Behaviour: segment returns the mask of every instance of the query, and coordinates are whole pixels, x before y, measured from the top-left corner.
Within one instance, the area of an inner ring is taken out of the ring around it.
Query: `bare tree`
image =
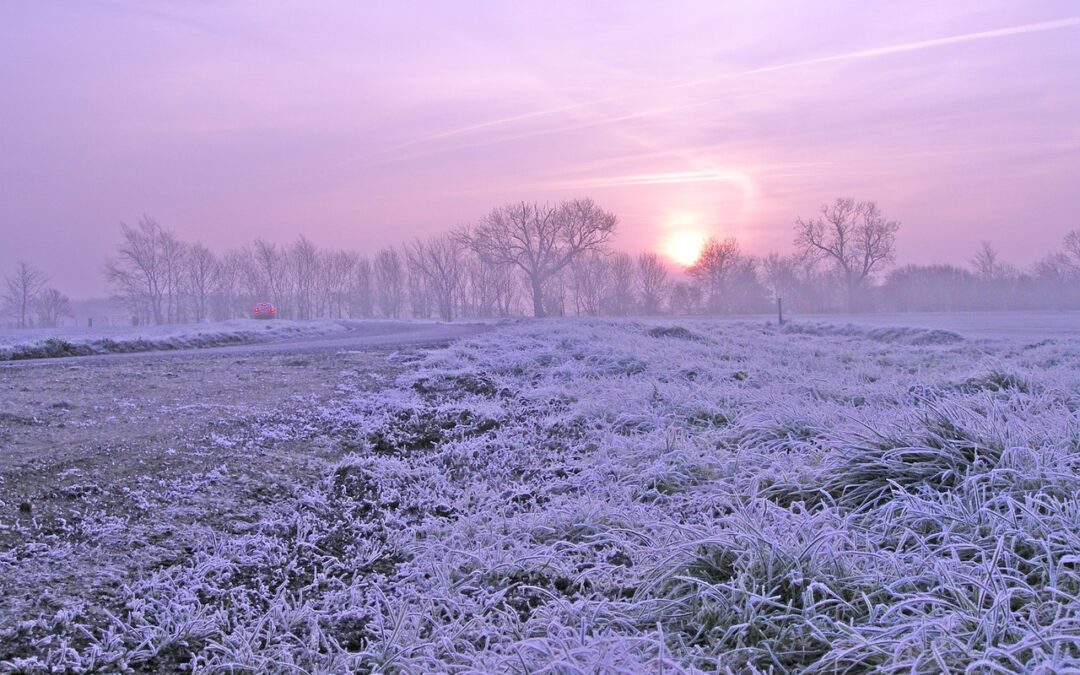
[[[762,260],[761,265],[763,282],[774,298],[790,297],[798,284],[795,261],[788,257],[774,253],[770,253]]]
[[[427,281],[422,271],[414,268],[409,256],[405,255],[405,286],[409,309],[409,315],[413,318],[425,319],[430,318],[432,311],[432,297]],[[407,246],[402,249],[407,252]]]
[[[838,198],[834,204],[823,206],[819,216],[797,220],[795,245],[804,256],[826,259],[832,263],[843,283],[848,309],[852,309],[856,295],[878,270],[895,259],[895,236],[900,226],[899,222],[886,219],[873,201],[856,201],[850,198]]]
[[[322,257],[320,264],[319,284],[325,297],[325,315],[334,318],[343,318],[346,312],[355,277],[355,269],[359,262],[359,257],[355,252],[338,250],[326,252]]]
[[[286,256],[273,244],[261,239],[255,239],[252,255],[252,293],[255,301],[269,301],[280,305],[285,298],[286,276]],[[280,316],[282,310],[280,306],[278,310]]]
[[[555,274],[544,284],[541,304],[545,311],[546,315],[559,317],[567,316],[567,300],[570,289],[570,268],[568,267]]]
[[[286,260],[288,265],[289,277],[292,283],[292,297],[293,305],[291,316],[303,320],[312,318],[316,295],[318,264],[318,252],[315,246],[301,234],[288,251]]]
[[[452,321],[455,303],[463,278],[462,253],[462,245],[459,240],[448,234],[433,236],[426,240],[418,240],[405,248],[411,272],[424,282],[435,300],[439,316],[444,321]]]
[[[374,266],[377,303],[383,317],[399,319],[402,309],[405,279],[405,275],[400,256],[395,248],[389,247],[380,251],[376,256]]]
[[[738,241],[732,236],[721,241],[711,236],[705,243],[697,259],[687,270],[690,275],[702,288],[709,311],[722,311],[735,269],[742,257]]]
[[[621,252],[613,255],[608,262],[608,285],[605,300],[606,312],[616,316],[628,316],[633,312],[636,302],[635,288],[636,284],[635,264],[632,256],[626,253]]]
[[[269,296],[260,266],[252,246],[227,252],[223,269],[223,279],[228,279],[230,284],[230,295],[226,309],[228,317],[245,316],[254,303],[266,300]]]
[[[997,251],[990,242],[984,240],[970,262],[970,266],[978,285],[978,292],[974,295],[978,309],[1004,309],[1016,302],[1017,284],[1020,275],[1018,270],[1011,265],[1001,260]]]
[[[668,269],[662,258],[656,252],[644,252],[639,255],[636,262],[637,286],[640,302],[641,311],[646,315],[656,314],[661,311],[663,301],[669,290]]]
[[[1072,265],[1068,255],[1064,252],[1055,252],[1047,255],[1034,263],[1031,269],[1031,276],[1041,279],[1056,285],[1064,285],[1072,278]]]
[[[701,290],[699,286],[685,282],[676,282],[671,288],[670,304],[671,312],[678,315],[691,314],[695,314],[700,311],[701,303]]]
[[[518,293],[520,289],[520,284],[513,273],[514,269],[507,265],[484,265],[485,273],[490,277],[496,304],[496,315],[502,317],[510,316],[518,302]]]
[[[576,257],[567,268],[566,279],[575,315],[596,316],[600,315],[605,293],[610,289],[609,278],[610,267],[604,253],[592,251]]]
[[[184,271],[187,248],[174,232],[160,227],[157,232],[156,241],[162,266],[164,284],[165,312],[166,322],[179,323],[184,320],[184,310],[182,300],[182,296],[184,288]]]
[[[104,274],[118,295],[127,301],[134,320],[139,323],[150,322],[161,324],[166,319],[163,311],[164,299],[168,286],[167,275],[164,269],[159,243],[161,228],[156,221],[145,215],[135,228],[121,223],[123,240],[118,248],[116,257],[107,259]]]
[[[370,318],[373,316],[375,295],[374,294],[373,267],[370,260],[365,257],[360,257],[356,262],[351,280],[350,295],[351,299],[350,306],[350,317]]]
[[[954,311],[972,309],[972,302],[978,281],[970,271],[948,264],[923,265],[909,264],[889,272],[880,288],[880,301],[883,307],[895,311]]]
[[[516,265],[525,274],[531,292],[534,316],[543,317],[546,313],[543,302],[547,283],[584,252],[602,250],[613,235],[617,222],[614,215],[603,210],[590,199],[582,199],[557,204],[511,204],[495,209],[476,226],[459,231],[458,235],[486,264]]]
[[[3,297],[6,311],[15,316],[17,328],[30,328],[32,319],[32,312],[48,279],[45,274],[24,262],[19,262],[13,274],[5,279],[5,289]]]
[[[486,264],[480,258],[465,251],[464,259],[465,289],[463,301],[463,311],[477,317],[507,316],[511,310],[514,298],[514,286],[513,269],[507,265]]]
[[[984,281],[995,281],[1004,279],[1009,276],[1009,268],[1007,264],[1001,261],[997,251],[989,241],[983,241],[978,250],[971,260],[971,268],[976,277]]]
[[[190,290],[194,320],[198,322],[208,318],[210,311],[210,300],[213,294],[217,292],[221,276],[221,266],[213,252],[200,243],[189,246],[186,258],[187,274],[187,285]]]
[[[1080,229],[1076,229],[1068,232],[1064,240],[1064,251],[1069,261],[1069,264],[1073,271],[1073,276],[1080,276]]]
[[[106,261],[104,274],[118,296],[128,303],[134,322],[159,324],[167,322],[179,322],[185,319],[185,294],[190,288],[190,269],[187,264],[188,247],[170,230],[163,228],[152,217],[144,216],[134,228],[121,223],[122,239],[115,256]]]
[[[54,288],[48,288],[40,293],[35,303],[35,307],[38,319],[38,326],[52,328],[58,326],[61,318],[73,316],[69,297]]]
[[[759,268],[760,272],[759,277],[766,290],[772,294],[773,299],[783,298],[784,307],[802,312],[826,311],[830,306],[831,289],[834,284],[834,278],[820,269],[820,260],[799,255],[783,256],[775,253],[771,253],[760,261]]]

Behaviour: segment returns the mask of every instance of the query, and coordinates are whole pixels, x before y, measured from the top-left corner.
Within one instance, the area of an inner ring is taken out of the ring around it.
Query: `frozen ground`
[[[355,350],[77,361],[4,371],[0,445],[19,448],[0,468],[0,669],[270,672],[809,672],[1068,671],[1080,668],[1080,412],[1080,337],[974,339],[948,330],[794,324],[780,331],[759,321],[656,320],[647,322],[559,321],[505,325],[439,349],[387,352]]]

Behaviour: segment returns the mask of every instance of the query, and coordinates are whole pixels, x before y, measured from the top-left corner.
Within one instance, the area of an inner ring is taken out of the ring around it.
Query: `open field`
[[[510,323],[442,347],[144,357],[0,369],[4,397],[0,440],[0,670],[286,672],[659,672],[1066,671],[1080,667],[1080,337],[1065,331],[1047,337],[877,326],[833,326],[810,320],[778,329],[761,321],[651,320]]]

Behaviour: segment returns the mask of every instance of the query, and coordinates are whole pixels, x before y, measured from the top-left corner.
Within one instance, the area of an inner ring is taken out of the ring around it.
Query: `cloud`
[[[550,189],[581,189],[615,187],[641,185],[663,185],[708,182],[717,182],[734,183],[744,190],[750,190],[754,186],[751,180],[744,172],[727,170],[706,170],[702,171],[664,172],[584,179],[550,184]]]

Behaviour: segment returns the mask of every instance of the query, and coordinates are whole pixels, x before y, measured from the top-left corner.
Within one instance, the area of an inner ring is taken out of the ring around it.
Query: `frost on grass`
[[[217,526],[202,523],[185,532],[179,554],[150,556],[142,548],[166,543],[165,524],[199,509],[200,497],[236,480],[227,467],[132,496],[132,522],[101,512],[57,532],[30,533],[25,545],[0,557],[0,574],[19,575],[43,559],[76,566],[101,546],[126,547],[135,553],[102,569],[74,570],[102,582],[78,600],[30,607],[0,623],[0,661],[6,670],[171,670],[338,672],[812,672],[1065,671],[1080,668],[1080,344],[1048,341],[1032,346],[969,342],[932,331],[792,328],[686,321],[677,326],[590,322],[515,325],[417,357],[401,357],[407,373],[374,394],[356,385],[358,373],[343,370],[335,399],[272,434],[232,439],[216,434],[209,443],[273,451],[277,442],[302,442],[328,459],[318,479],[295,478],[259,495],[259,507]]]

